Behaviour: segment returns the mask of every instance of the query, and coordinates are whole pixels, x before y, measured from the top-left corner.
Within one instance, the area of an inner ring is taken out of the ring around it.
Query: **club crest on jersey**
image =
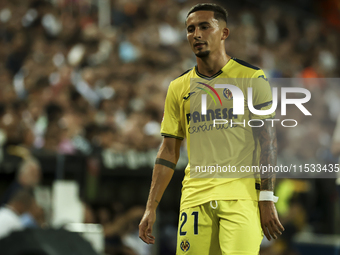
[[[223,91],[223,94],[225,98],[229,100],[233,99],[233,97],[232,93],[229,89],[225,88]]]
[[[190,242],[189,244],[188,240],[183,240],[180,245],[181,250],[185,252],[189,250],[190,246]]]

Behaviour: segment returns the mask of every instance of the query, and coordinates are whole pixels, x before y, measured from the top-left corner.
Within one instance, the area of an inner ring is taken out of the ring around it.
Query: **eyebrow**
[[[210,23],[206,21],[202,22],[201,22],[197,25],[199,26],[206,25],[210,25]],[[190,27],[195,26],[193,25],[194,24],[190,25],[186,28],[188,29]]]

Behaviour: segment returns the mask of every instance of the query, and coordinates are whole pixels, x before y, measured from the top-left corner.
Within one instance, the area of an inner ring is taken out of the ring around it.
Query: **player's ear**
[[[222,32],[222,36],[221,40],[224,40],[228,38],[230,31],[226,26],[225,28],[223,28]]]

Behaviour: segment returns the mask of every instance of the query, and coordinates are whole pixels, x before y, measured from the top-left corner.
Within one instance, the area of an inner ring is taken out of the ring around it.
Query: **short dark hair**
[[[214,18],[218,20],[224,20],[227,24],[227,21],[228,13],[226,9],[216,4],[208,3],[201,3],[203,4],[198,4],[192,7],[189,11],[187,15],[187,18],[192,13],[199,11],[213,11],[214,13]]]

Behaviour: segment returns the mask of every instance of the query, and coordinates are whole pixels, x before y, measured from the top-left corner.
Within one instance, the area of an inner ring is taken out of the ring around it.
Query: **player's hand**
[[[259,206],[261,221],[261,226],[265,236],[266,236],[269,241],[270,241],[272,236],[276,240],[280,234],[281,235],[285,228],[281,225],[274,202],[270,201],[259,201]]]
[[[143,240],[145,243],[150,244],[154,244],[155,242],[155,238],[156,237],[152,236],[152,228],[154,223],[156,219],[156,212],[151,210],[150,210],[147,209],[144,214],[142,219],[139,225],[139,238]]]

